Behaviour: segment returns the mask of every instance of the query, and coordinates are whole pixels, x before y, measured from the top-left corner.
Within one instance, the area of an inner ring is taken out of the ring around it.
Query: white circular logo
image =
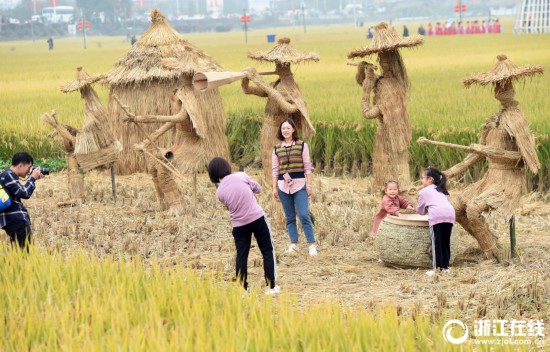
[[[443,330],[443,335],[446,341],[451,343],[454,344],[461,344],[467,340],[468,336],[468,327],[463,323],[459,320],[455,319],[451,320],[450,320],[444,325]],[[459,325],[462,329],[463,333],[463,335],[457,338],[453,337],[452,335],[452,331],[455,326],[455,325]]]

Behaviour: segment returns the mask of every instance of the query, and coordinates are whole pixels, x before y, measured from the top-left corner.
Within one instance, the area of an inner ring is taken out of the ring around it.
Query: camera
[[[50,169],[48,168],[41,168],[40,170],[43,175],[49,175],[50,173]],[[38,165],[33,165],[31,168],[30,172],[32,173],[36,168],[41,167]]]

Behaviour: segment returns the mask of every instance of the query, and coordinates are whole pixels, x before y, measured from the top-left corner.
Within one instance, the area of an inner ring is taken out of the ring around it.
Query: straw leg
[[[83,174],[78,171],[78,163],[75,156],[72,153],[66,156],[67,164],[67,171],[70,197],[73,199],[81,199],[85,197],[85,189],[84,178]]]
[[[168,209],[169,207],[164,194],[161,187],[160,186],[160,182],[158,176],[158,171],[154,166],[151,171],[150,171],[155,189],[155,191],[157,198],[161,211],[169,210]]]
[[[173,175],[170,171],[165,168],[160,168],[158,171],[158,176],[159,186],[166,199],[166,201],[169,207],[169,211],[171,215],[178,216],[184,214],[183,203],[183,199]]]
[[[468,203],[466,209],[467,225],[471,230],[470,234],[471,234],[475,237],[484,253],[488,258],[492,257],[499,261],[500,249],[497,242],[497,238],[491,231],[482,214],[482,213],[490,209],[489,208],[488,204],[484,201],[478,198]]]

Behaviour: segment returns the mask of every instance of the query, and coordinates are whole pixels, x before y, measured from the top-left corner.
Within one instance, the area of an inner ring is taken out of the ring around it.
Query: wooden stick
[[[347,62],[347,65],[352,66],[357,66],[355,67],[359,66],[359,63],[351,62]],[[378,70],[378,67],[376,65],[369,63],[367,63],[367,66],[373,66],[374,68],[374,70]]]
[[[417,143],[422,145],[429,144],[435,145],[448,147],[458,149],[473,151],[473,149],[469,146],[460,145],[451,143],[436,141],[431,140],[427,139],[424,137],[419,137],[417,141]]]

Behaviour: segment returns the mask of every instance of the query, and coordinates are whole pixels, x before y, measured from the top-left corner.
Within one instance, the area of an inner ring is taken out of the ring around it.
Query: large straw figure
[[[252,67],[244,70],[248,77],[242,79],[242,88],[245,93],[268,98],[265,109],[265,116],[261,136],[261,152],[263,169],[266,182],[270,183],[272,179],[271,170],[271,162],[273,147],[279,142],[276,137],[278,126],[287,117],[292,117],[303,138],[311,137],[315,132],[309,117],[306,103],[303,99],[290,67],[291,63],[298,63],[302,61],[319,61],[318,54],[305,52],[301,53],[295,50],[290,44],[290,38],[281,38],[273,48],[266,52],[249,52],[248,57],[255,60],[275,63],[275,70],[274,74],[278,75],[278,79],[271,83],[266,82]],[[256,84],[250,87],[250,81]]]
[[[114,138],[109,125],[108,113],[103,107],[95,91],[91,85],[102,77],[90,77],[82,68],[78,66],[75,80],[60,87],[63,93],[79,91],[85,104],[84,119],[83,127],[79,130],[71,126],[61,125],[57,122],[55,109],[52,113],[43,115],[42,119],[56,129],[56,134],[62,139],[67,155],[67,165],[70,191],[73,198],[79,199],[84,197],[84,186],[82,172],[86,172],[95,168],[112,165],[116,160],[122,148],[121,144]]]
[[[365,48],[348,53],[348,58],[364,57],[377,53],[382,75],[375,75],[374,66],[363,61],[359,63],[356,76],[357,83],[363,88],[362,103],[362,115],[367,119],[378,119],[378,125],[372,158],[373,162],[373,189],[382,190],[386,181],[392,179],[398,182],[402,190],[406,190],[412,187],[410,179],[409,166],[409,146],[411,138],[411,132],[407,108],[407,101],[409,89],[409,81],[403,61],[397,49],[401,47],[413,47],[423,43],[423,37],[415,37],[403,38],[388,28],[387,23],[381,23],[376,26],[374,37],[370,45]],[[374,91],[374,95],[371,106],[371,96]]]
[[[475,237],[487,257],[498,257],[500,250],[498,244],[498,237],[488,223],[498,219],[509,220],[517,207],[521,196],[526,193],[526,182],[523,169],[527,167],[535,174],[541,166],[537,156],[534,137],[529,129],[528,122],[514,99],[515,93],[512,82],[544,72],[542,66],[526,66],[518,68],[504,55],[499,55],[497,64],[491,71],[475,75],[463,81],[466,87],[476,83],[483,86],[493,84],[495,97],[502,105],[501,110],[495,115],[488,118],[483,126],[483,131],[479,144],[473,144],[468,147],[432,141],[421,138],[418,143],[441,145],[471,150],[463,161],[444,172],[449,177],[460,175],[473,165],[485,159],[488,161],[488,169],[483,178],[455,195],[453,199],[457,220],[469,234]]]
[[[125,113],[122,121],[135,123],[138,129],[143,131],[143,124],[161,124],[159,128],[151,133],[143,132],[142,143],[134,146],[146,155],[148,171],[153,180],[158,200],[162,209],[169,209],[172,214],[180,214],[183,210],[183,199],[175,181],[180,172],[195,174],[206,170],[206,165],[211,158],[217,156],[229,159],[229,150],[225,133],[226,115],[218,88],[201,93],[193,89],[192,80],[194,72],[209,71],[223,71],[223,67],[210,57],[184,39],[164,21],[160,25],[159,12],[153,16],[170,38],[165,40],[180,48],[173,57],[162,60],[160,66],[178,77],[174,91],[161,98],[167,101],[170,107],[169,114],[140,114],[133,112],[139,108],[126,106],[127,102],[120,98],[120,106]],[[157,143],[161,137],[170,131],[175,131],[175,140],[171,146],[166,148]]]

